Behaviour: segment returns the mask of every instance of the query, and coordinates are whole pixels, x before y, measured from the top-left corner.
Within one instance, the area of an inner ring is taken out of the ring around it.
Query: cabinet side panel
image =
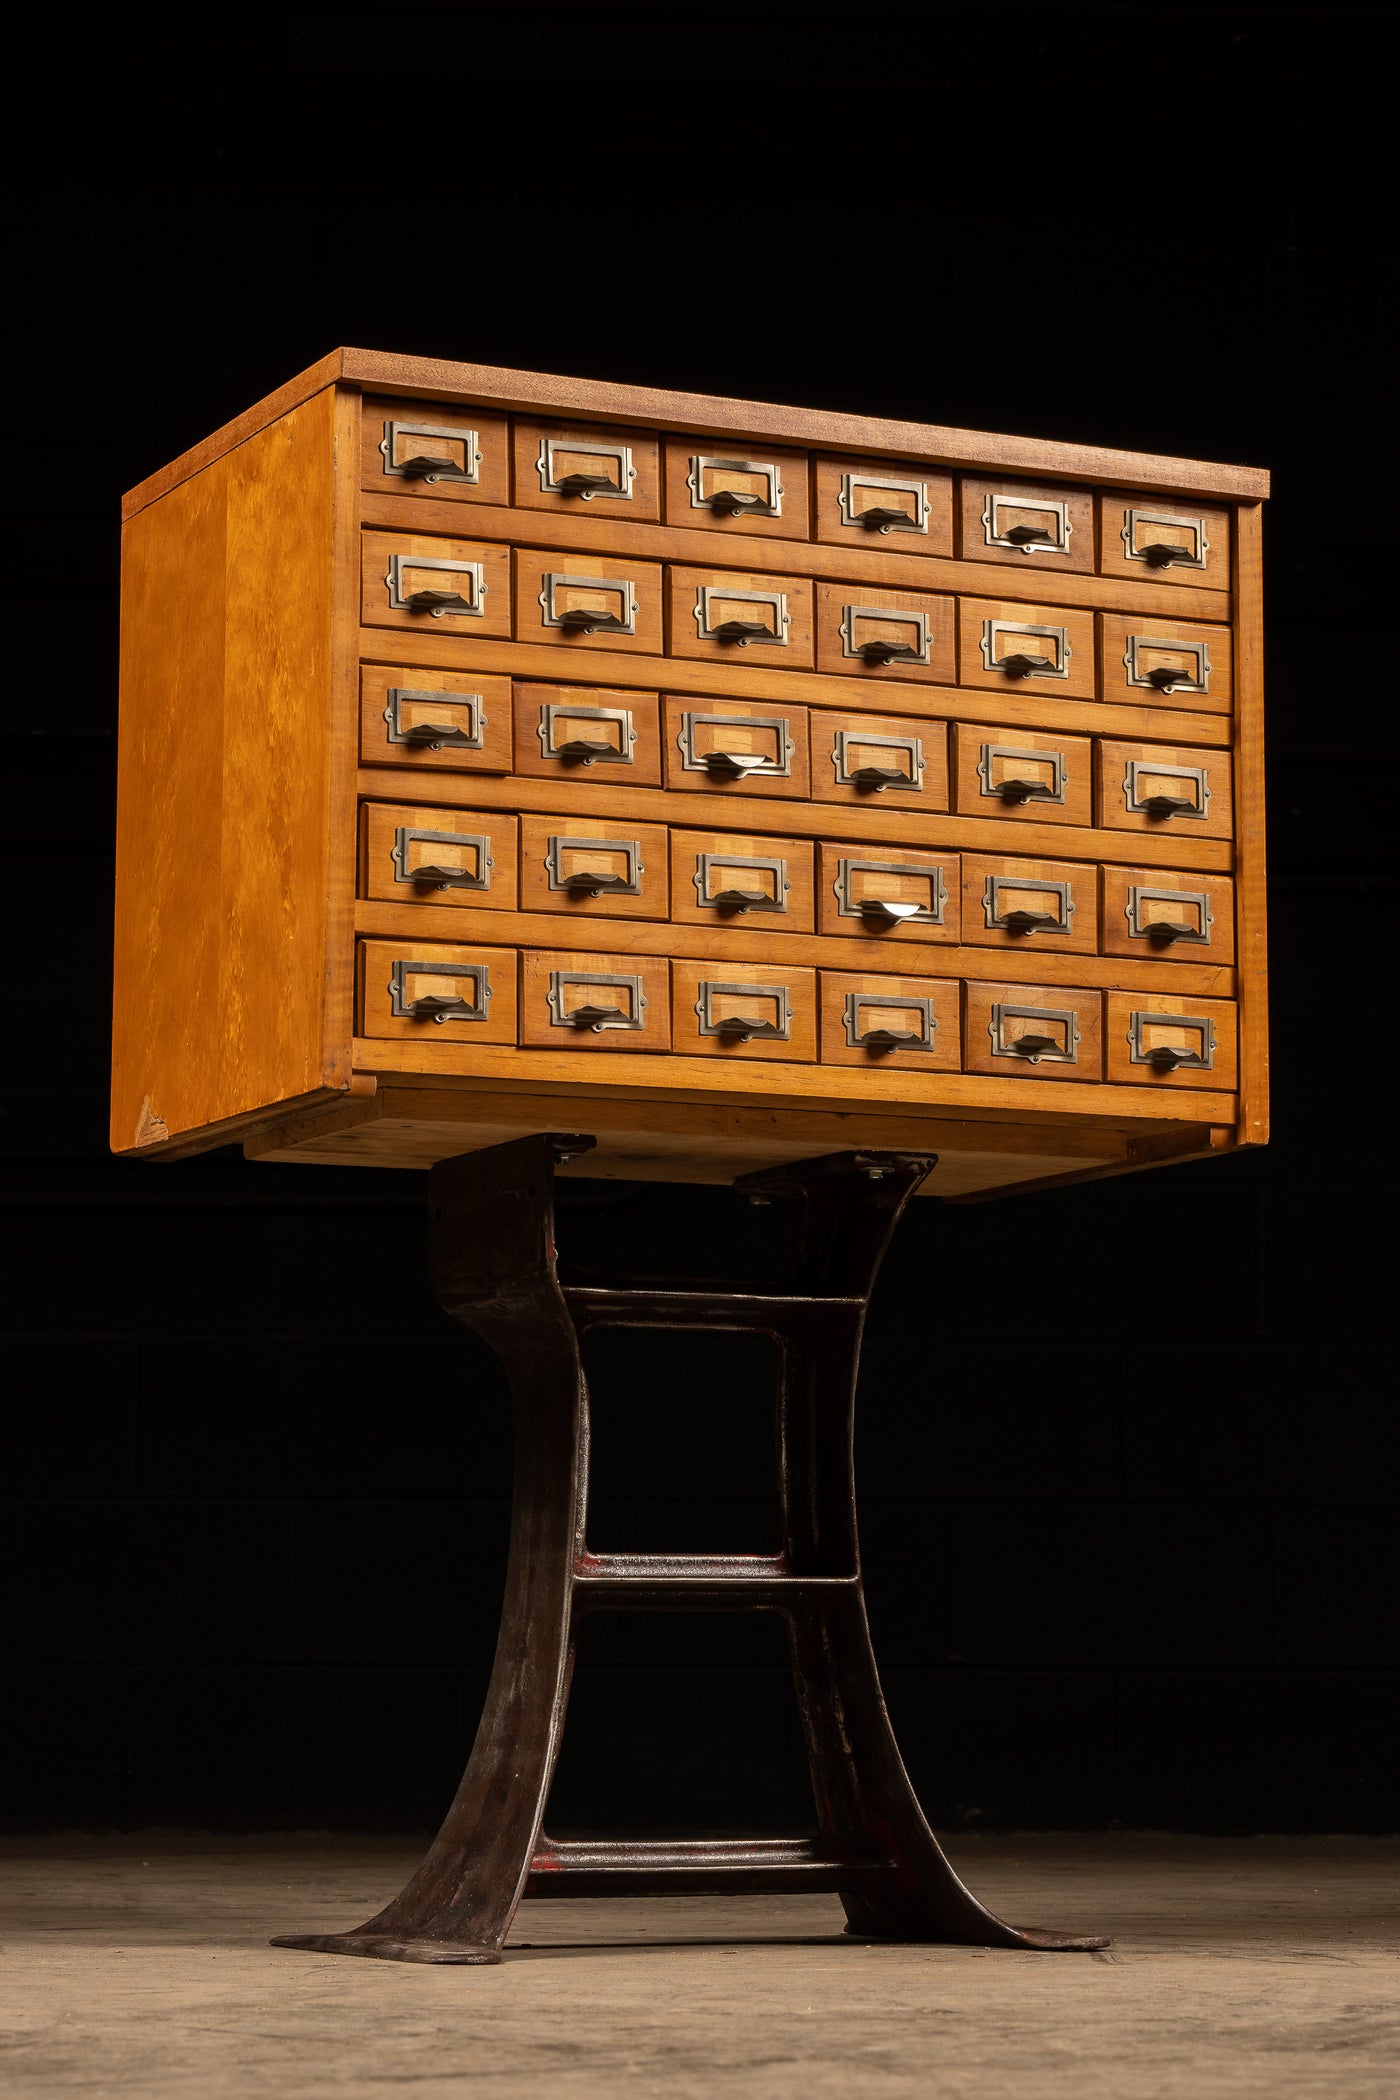
[[[1237,957],[1240,1045],[1238,1141],[1243,1145],[1264,1144],[1269,1137],[1269,1066],[1267,972],[1262,543],[1262,505],[1242,503],[1235,512],[1236,737],[1234,754],[1237,813],[1236,865]]]
[[[122,1152],[311,1093],[332,1060],[323,1041],[327,952],[327,845],[332,566],[332,390],[325,391],[130,520],[124,534],[112,1119],[112,1147]]]

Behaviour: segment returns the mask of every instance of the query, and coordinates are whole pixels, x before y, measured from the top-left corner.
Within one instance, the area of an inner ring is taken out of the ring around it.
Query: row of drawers
[[[385,399],[364,403],[361,483],[367,491],[453,499],[555,514],[586,506],[612,516],[731,534],[878,547],[1024,568],[1049,567],[1071,573],[1102,573],[1227,591],[1231,580],[1228,508],[1156,496],[952,473],[929,464],[817,455],[700,436],[669,436],[621,427],[570,426],[478,411]]]
[[[478,910],[566,913],[577,918],[627,919],[869,939],[873,942],[936,942],[1025,949],[1032,944],[1059,952],[1230,964],[1234,956],[1234,899],[1231,878],[1215,874],[871,845],[716,832],[577,815],[516,814],[365,803],[361,808],[360,893],[366,900],[425,903]]]
[[[366,625],[566,646],[581,654],[618,651],[818,672],[867,680],[1045,691],[1063,699],[1111,699],[1229,713],[1232,687],[1231,638],[1228,626],[918,591],[644,561],[605,552],[557,551],[438,536],[368,531],[362,535],[361,613]]]
[[[359,948],[360,1029],[366,1038],[491,1044],[564,1051],[623,1050],[924,1070],[1233,1090],[1236,1082],[1236,1018],[1231,1001],[916,977],[876,976],[711,958],[675,959],[598,954],[364,940]]]

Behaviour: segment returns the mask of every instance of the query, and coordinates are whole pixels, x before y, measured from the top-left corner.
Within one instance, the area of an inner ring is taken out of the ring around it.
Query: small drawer
[[[365,664],[361,670],[361,752],[364,763],[501,774],[511,772],[512,722],[511,682],[508,677],[413,667]]]
[[[1144,957],[1173,961],[1234,962],[1234,889],[1230,877],[1206,872],[1174,872],[1157,869],[1107,866],[1102,869],[1103,949],[1108,955]]]
[[[1107,1078],[1114,1082],[1234,1091],[1237,1085],[1236,1008],[1232,1001],[1182,998],[1169,995],[1109,992],[1106,1010]]]
[[[655,787],[661,786],[661,747],[657,693],[517,681],[515,691],[514,772],[528,776],[566,778],[592,784],[613,783],[622,786]]]
[[[548,1049],[666,1051],[670,1046],[668,965],[664,959],[591,953],[526,951],[521,955],[521,1044]]]
[[[378,494],[413,495],[505,506],[510,503],[510,449],[507,416],[476,408],[447,407],[406,398],[365,398],[362,409],[361,484],[366,491]]]
[[[679,960],[672,962],[672,1037],[676,1053],[815,1062],[817,1054],[816,972],[809,968],[791,968],[718,958],[709,960]]]
[[[1230,713],[1232,697],[1232,640],[1230,628],[1222,625],[1190,625],[1149,617],[1102,613],[1099,618],[1102,699],[1108,702],[1154,705],[1198,712]]]
[[[939,811],[947,809],[947,726],[943,721],[884,715],[860,715],[814,711],[812,718],[812,794],[815,799],[890,808],[905,807]]]
[[[877,459],[822,455],[813,462],[814,528],[817,541],[878,550],[885,547],[901,555],[924,554],[946,558],[953,554],[953,479],[950,473],[921,465]]]
[[[811,669],[813,658],[813,586],[807,579],[674,567],[668,570],[670,648],[672,655],[795,669]]]
[[[514,911],[517,903],[517,819],[513,814],[364,803],[360,811],[361,893],[367,899]]]
[[[960,550],[962,559],[1051,569],[1058,573],[1093,573],[1095,566],[1094,527],[1094,498],[1091,491],[1058,485],[1032,484],[964,476],[960,488]]]
[[[552,553],[521,549],[516,552],[516,636],[519,641],[562,643],[579,650],[618,650],[660,654],[662,647],[661,565],[618,556],[577,551]]]
[[[713,927],[740,925],[772,932],[812,933],[814,924],[813,849],[808,841],[681,830],[671,830],[671,921]]]
[[[1019,728],[960,723],[954,728],[956,809],[958,814],[1087,827],[1092,823],[1092,772],[1090,739],[1044,735]]]
[[[358,988],[361,1032],[370,1038],[412,1039],[446,1045],[462,1043],[515,1044],[517,1032],[517,958],[515,949],[369,940],[358,944]]]
[[[592,917],[664,920],[668,914],[668,840],[665,826],[571,815],[521,816],[520,909]]]
[[[920,849],[823,842],[819,848],[818,921],[820,933],[853,939],[868,935],[880,940],[958,943],[961,933],[961,856],[929,852]]]
[[[654,522],[660,515],[659,441],[655,433],[621,426],[577,425],[516,418],[514,429],[514,498],[517,508],[534,511],[568,511],[586,504],[601,516]]]
[[[1098,1081],[1102,1076],[1102,995],[1097,991],[1042,986],[969,982],[965,988],[965,1070],[1004,1077]]]
[[[1020,948],[1039,944],[1056,953],[1097,953],[1097,925],[1096,870],[1088,865],[1035,859],[1012,859],[966,854],[962,858],[963,938],[968,944]]]
[[[362,619],[369,625],[415,629],[470,638],[510,638],[510,556],[508,547],[456,539],[371,531],[362,535]]]
[[[960,599],[959,604],[959,680],[965,686],[994,687],[1013,692],[1032,692],[1062,699],[1094,699],[1096,690],[1093,613],[999,601]]]
[[[803,540],[809,537],[808,463],[805,453],[742,445],[718,439],[698,437],[665,439],[665,520],[670,527],[715,529],[733,534]]]
[[[875,1069],[897,1065],[925,1071],[957,1071],[961,1062],[960,989],[958,981],[848,974],[823,970],[820,974],[820,1061]]]
[[[1102,739],[1097,746],[1099,824],[1105,828],[1160,832],[1178,830],[1183,837],[1229,838],[1232,834],[1232,769],[1229,754],[1220,751],[1156,746]]]
[[[1115,491],[1101,495],[1100,564],[1101,573],[1163,584],[1227,591],[1231,588],[1230,514],[1227,507]]]
[[[776,708],[763,704],[668,695],[664,696],[666,785],[671,789],[695,793],[714,787],[726,794],[807,799],[810,787],[808,714],[806,708]]]
[[[880,589],[864,585],[820,583],[816,585],[816,669],[829,674],[953,684],[956,679],[955,601],[950,596]]]

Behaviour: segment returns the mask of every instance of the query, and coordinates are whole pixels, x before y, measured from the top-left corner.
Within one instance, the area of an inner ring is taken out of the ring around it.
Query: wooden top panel
[[[527,413],[642,424],[653,430],[710,431],[736,439],[774,441],[883,458],[980,467],[1004,473],[1164,491],[1184,491],[1229,499],[1258,500],[1269,494],[1269,473],[1262,469],[1173,458],[1107,448],[733,399],[341,347],[141,483],[124,500],[123,517],[131,516],[322,389],[336,383],[413,397],[469,401]]]

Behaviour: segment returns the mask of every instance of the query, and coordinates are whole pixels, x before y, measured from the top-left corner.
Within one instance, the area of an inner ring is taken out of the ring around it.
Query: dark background
[[[505,1396],[495,1361],[436,1312],[424,1278],[419,1177],[246,1164],[233,1148],[181,1165],[113,1163],[105,1136],[119,494],[338,342],[1267,465],[1276,1133],[1270,1151],[972,1208],[916,1207],[871,1314],[858,1458],[872,1615],[890,1703],[916,1783],[941,1824],[1381,1831],[1400,1827],[1396,1687],[1393,1136],[1394,694],[1384,587],[1395,562],[1395,479],[1374,427],[1394,346],[1375,231],[1395,129],[1381,9],[1080,6],[510,6],[54,9],[10,63],[9,282],[20,287],[7,449],[7,894],[26,900],[10,934],[3,1058],[10,1398],[4,1412],[3,1817],[14,1825],[415,1826],[435,1823],[469,1744],[493,1645],[510,1485]],[[596,1621],[582,1657],[555,1821],[703,1828],[803,1821],[791,1701],[769,1623]],[[599,1543],[740,1546],[765,1538],[771,1472],[761,1364],[694,1349],[666,1365],[619,1342],[597,1369]],[[737,1202],[723,1190],[637,1188],[570,1198],[567,1229],[682,1261]]]

